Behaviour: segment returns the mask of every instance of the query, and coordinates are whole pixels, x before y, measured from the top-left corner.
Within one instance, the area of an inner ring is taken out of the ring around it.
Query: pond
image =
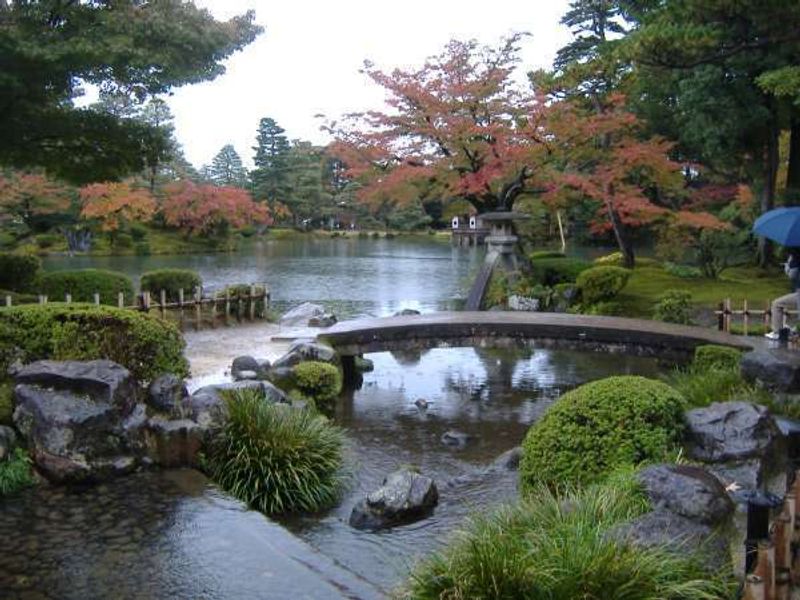
[[[137,581],[147,569],[147,597],[171,597],[180,589],[206,598],[245,597],[264,580],[247,578],[251,569],[261,577],[265,566],[252,557],[262,549],[235,542],[243,520],[251,538],[297,539],[299,563],[308,569],[300,575],[295,563],[271,575],[262,597],[283,597],[276,591],[290,589],[296,577],[298,597],[324,597],[313,590],[314,573],[327,573],[317,589],[356,589],[361,581],[368,589],[387,594],[403,581],[412,565],[446,542],[472,515],[517,498],[517,473],[495,464],[498,456],[521,443],[526,431],[563,392],[584,382],[615,374],[658,375],[656,360],[623,355],[544,349],[531,344],[513,349],[459,348],[372,354],[375,370],[365,375],[361,387],[342,394],[333,419],[347,431],[349,485],[339,504],[323,514],[277,520],[284,528],[239,507],[219,515],[221,495],[204,484],[177,485],[175,474],[153,474],[137,483],[116,482],[70,494],[45,489],[27,492],[22,502],[0,501],[0,532],[13,532],[14,547],[27,549],[21,555],[0,557],[0,581],[32,597],[90,597],[136,597]],[[47,258],[46,269],[97,267],[121,270],[135,277],[146,270],[168,266],[198,269],[209,287],[234,282],[267,282],[280,308],[306,301],[321,302],[341,316],[386,315],[407,307],[427,312],[457,307],[482,259],[482,249],[459,249],[430,239],[359,240],[309,239],[257,242],[245,253],[190,256]],[[414,465],[437,482],[441,501],[432,516],[417,523],[377,533],[353,530],[347,522],[354,504],[379,486],[384,476],[403,465]],[[226,368],[238,353],[276,358],[287,345],[268,341],[276,326],[263,324],[187,333],[188,352],[195,376],[190,387],[223,380]],[[462,449],[444,445],[441,436],[451,429],[471,436]],[[102,514],[123,515],[122,522],[96,528],[92,520]],[[51,535],[69,552],[52,552]],[[426,399],[427,408],[418,408],[416,400]],[[69,574],[82,577],[78,588]],[[346,596],[369,597],[370,591]]]

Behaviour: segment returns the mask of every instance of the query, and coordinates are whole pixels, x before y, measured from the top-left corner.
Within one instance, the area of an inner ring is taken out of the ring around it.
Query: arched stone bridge
[[[537,347],[558,347],[633,354],[658,357],[679,363],[687,360],[698,345],[717,344],[749,350],[754,346],[752,340],[706,328],[678,325],[640,319],[548,313],[482,311],[478,312],[442,312],[419,315],[361,319],[341,322],[317,336],[318,340],[331,346],[341,354],[346,377],[352,374],[354,357],[366,353],[396,350],[438,347],[489,346],[510,346],[531,343]]]

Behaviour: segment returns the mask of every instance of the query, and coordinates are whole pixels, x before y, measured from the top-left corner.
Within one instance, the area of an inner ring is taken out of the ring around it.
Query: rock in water
[[[354,528],[368,530],[377,530],[413,522],[421,519],[430,514],[438,503],[438,490],[433,480],[409,469],[401,469],[391,474],[384,479],[382,487],[370,494],[353,508],[349,522]]]
[[[420,311],[414,309],[406,308],[399,311],[395,312],[393,316],[397,317],[398,316],[412,316],[421,315]]]
[[[307,325],[310,327],[325,328],[335,325],[338,321],[337,317],[331,313],[327,313],[317,316],[311,317],[308,321]]]
[[[789,393],[795,393],[800,392],[800,356],[796,351],[783,348],[770,348],[762,350],[752,351],[744,355],[741,362],[741,368],[742,374],[746,379],[758,381],[771,390]]]
[[[293,327],[300,326],[305,326],[312,317],[319,317],[325,314],[325,309],[321,305],[306,302],[285,313],[281,318],[279,322],[281,326],[289,326]]]
[[[161,413],[176,417],[180,415],[180,409],[183,401],[189,394],[184,381],[179,377],[173,374],[167,374],[159,377],[152,381],[149,387],[146,401],[148,406]]]
[[[239,356],[234,359],[231,366],[231,375],[235,381],[250,379],[255,379],[259,377],[262,372],[262,367],[258,360],[251,356]],[[256,376],[251,377],[244,374],[254,373]]]
[[[128,370],[112,361],[39,361],[26,366],[17,373],[15,391],[16,404],[14,423],[25,438],[37,467],[50,480],[60,482],[100,480],[134,469],[142,452],[142,436],[146,418],[144,405],[137,404],[136,385]]]
[[[337,365],[341,362],[338,353],[329,346],[315,342],[303,341],[297,341],[290,346],[287,353],[275,361],[272,366],[272,370],[288,367],[292,367],[301,362],[308,361],[318,361]]]
[[[663,509],[702,523],[713,526],[727,521],[734,511],[734,504],[717,478],[703,468],[687,465],[661,464],[647,467],[638,473],[637,477],[649,498],[654,509]]]
[[[442,435],[441,439],[442,443],[448,446],[459,448],[465,448],[472,438],[471,435],[455,430],[449,430]]]
[[[241,381],[237,382],[206,386],[197,390],[189,397],[185,399],[183,407],[183,414],[198,424],[206,434],[213,429],[222,425],[226,418],[225,400],[222,392],[235,390],[252,389],[262,392],[268,402],[279,403],[291,403],[284,392],[269,382],[263,381]]]

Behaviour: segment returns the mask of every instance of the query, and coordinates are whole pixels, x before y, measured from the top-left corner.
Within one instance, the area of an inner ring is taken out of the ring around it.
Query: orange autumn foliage
[[[80,189],[79,194],[82,204],[81,216],[85,219],[95,219],[99,221],[102,230],[112,233],[120,229],[123,224],[131,222],[149,222],[156,211],[157,206],[155,200],[146,189],[133,189],[129,183],[106,182],[86,185]]]

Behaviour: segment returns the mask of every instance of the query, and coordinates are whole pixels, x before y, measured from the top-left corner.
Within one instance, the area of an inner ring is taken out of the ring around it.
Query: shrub
[[[486,516],[475,516],[449,547],[423,562],[412,574],[405,597],[420,600],[491,598],[540,600],[603,599],[649,600],[653,598],[676,600],[702,600],[732,598],[736,582],[727,570],[709,571],[703,556],[626,544],[619,541],[610,533],[616,525],[637,517],[647,510],[647,503],[629,475],[611,482],[562,495],[555,494],[546,487],[539,487],[518,505],[499,509]]]
[[[582,310],[582,314],[608,316],[618,316],[624,314],[623,307],[618,302],[612,301],[603,301],[587,306]]]
[[[591,267],[591,264],[579,259],[571,258],[543,258],[531,261],[531,270],[532,278],[537,282],[548,287],[552,287],[558,284],[575,282],[580,273]]]
[[[22,254],[0,253],[0,288],[17,292],[26,292],[31,290],[41,267],[41,262],[38,257],[28,254]]]
[[[134,296],[134,289],[131,280],[123,274],[107,270],[93,269],[83,269],[81,270],[58,271],[46,273],[40,276],[38,282],[38,292],[48,296],[50,300],[63,301],[68,293],[72,295],[72,300],[76,302],[93,302],[94,294],[99,292],[101,304],[116,305],[118,301],[118,294],[122,293],[131,300]]]
[[[44,233],[36,236],[35,241],[37,245],[40,249],[45,249],[53,247],[61,241],[62,238],[63,237],[57,234]]]
[[[317,511],[333,504],[338,498],[343,482],[342,477],[344,433],[325,418],[310,411],[294,409],[285,405],[269,404],[261,393],[254,390],[237,390],[227,397],[228,418],[222,429],[215,435],[210,443],[207,464],[210,476],[221,486],[256,509],[268,514]]]
[[[129,248],[133,247],[134,243],[134,239],[131,234],[123,233],[119,233],[114,236],[113,241],[113,246],[119,248]]]
[[[333,402],[342,390],[342,375],[336,367],[327,363],[312,361],[298,363],[293,369],[293,373],[296,387],[303,395],[311,398],[319,409],[325,411],[333,408]]]
[[[0,497],[11,494],[30,486],[34,485],[35,481],[31,469],[31,460],[28,456],[25,451],[20,448],[16,448],[11,456],[6,461],[0,462]]]
[[[530,256],[530,260],[536,260],[554,258],[563,258],[566,256],[563,252],[555,251],[538,251],[532,252]]]
[[[693,407],[703,407],[715,402],[724,402],[734,400],[756,401],[763,404],[763,397],[769,395],[764,391],[759,390],[745,381],[738,370],[726,369],[705,370],[688,369],[678,369],[667,377],[667,383],[676,390],[686,399],[688,406]]]
[[[576,283],[581,292],[582,301],[588,305],[613,299],[626,285],[631,275],[631,271],[620,267],[610,266],[597,266],[583,271],[578,275]]]
[[[656,304],[654,311],[654,320],[680,324],[692,324],[691,316],[692,296],[687,290],[674,290],[668,290],[661,295]]]
[[[702,271],[697,267],[669,262],[665,262],[663,266],[665,271],[669,274],[681,278],[699,278],[703,276]]]
[[[695,348],[693,368],[699,370],[725,369],[738,371],[742,354],[739,349],[718,345],[702,345]]]
[[[171,302],[179,301],[179,290],[183,289],[186,298],[190,298],[194,292],[194,288],[202,286],[202,281],[200,275],[195,271],[183,269],[161,269],[147,272],[141,275],[140,286],[141,290],[150,292],[154,298],[158,298],[162,289],[166,291],[167,300]]]
[[[164,373],[174,373],[180,376],[187,376],[189,372],[188,363],[183,355],[184,341],[178,329],[160,318],[126,309],[88,305],[51,303],[47,305],[35,305],[0,310],[0,360],[5,354],[4,349],[19,348],[24,362],[43,359],[74,360],[109,359],[126,367],[142,384]],[[4,372],[8,365],[0,364],[0,372]]]
[[[139,256],[146,256],[151,254],[151,248],[149,242],[139,242],[135,244],[134,253]]]
[[[617,251],[594,259],[593,263],[598,266],[620,266],[623,261],[623,255],[621,251]]]
[[[14,408],[13,395],[13,391],[14,385],[12,380],[4,381],[0,380],[0,425],[12,425],[13,423],[12,417]]]
[[[567,485],[593,483],[618,467],[638,464],[644,461],[663,459],[679,441],[683,426],[683,410],[686,402],[679,393],[664,383],[635,376],[619,376],[591,382],[563,395],[528,432],[523,443],[523,454],[520,469],[521,482],[524,489],[532,489],[539,482],[555,487]]]
[[[0,306],[6,306],[6,297],[10,296],[12,301],[12,305],[27,304],[38,303],[39,299],[37,295],[33,294],[21,293],[0,289]]]
[[[137,223],[132,223],[129,227],[129,231],[131,236],[134,241],[139,242],[143,241],[147,237],[148,233],[148,229],[144,225]]]

